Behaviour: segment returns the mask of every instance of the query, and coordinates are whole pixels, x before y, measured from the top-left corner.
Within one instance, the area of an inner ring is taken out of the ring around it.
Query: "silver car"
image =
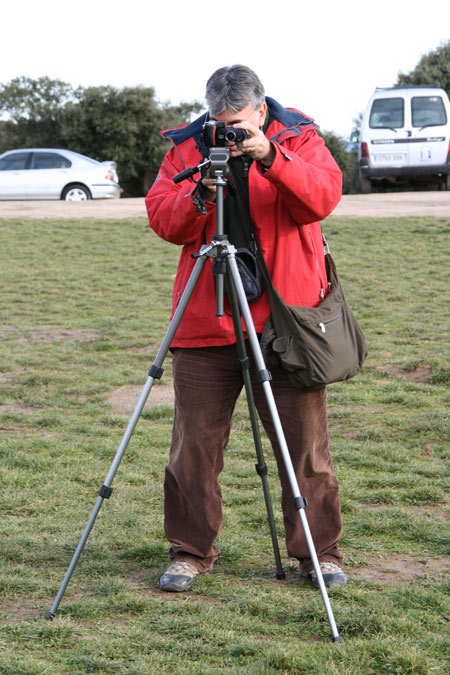
[[[37,149],[31,148],[8,151],[0,156],[0,200],[47,200],[60,199],[70,201],[82,201],[90,199],[108,199],[120,197],[121,189],[119,185],[115,162],[110,161],[100,162],[69,150],[41,148]]]

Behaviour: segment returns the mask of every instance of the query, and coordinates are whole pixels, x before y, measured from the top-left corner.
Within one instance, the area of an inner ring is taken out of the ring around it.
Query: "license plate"
[[[406,153],[378,153],[373,156],[374,162],[406,162]]]

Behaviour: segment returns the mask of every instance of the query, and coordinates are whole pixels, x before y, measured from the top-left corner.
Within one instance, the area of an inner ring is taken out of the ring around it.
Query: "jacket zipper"
[[[320,267],[316,249],[311,231],[310,231],[308,227],[308,231],[315,259],[317,271],[319,276],[320,284],[321,288],[320,289],[320,297],[322,301],[325,297],[325,293],[322,278],[321,279]],[[326,331],[321,331],[324,332]]]
[[[339,314],[325,322],[320,322],[318,325],[322,333],[326,333],[326,326],[328,326],[339,321],[342,317],[342,310]]]

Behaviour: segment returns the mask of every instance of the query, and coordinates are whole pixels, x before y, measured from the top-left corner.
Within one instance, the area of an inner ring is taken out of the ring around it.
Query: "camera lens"
[[[227,142],[231,142],[238,143],[243,141],[247,136],[247,130],[243,129],[228,129],[225,134],[225,138]]]
[[[234,130],[230,130],[225,133],[225,138],[227,142],[236,142],[236,137],[237,135],[235,131]]]

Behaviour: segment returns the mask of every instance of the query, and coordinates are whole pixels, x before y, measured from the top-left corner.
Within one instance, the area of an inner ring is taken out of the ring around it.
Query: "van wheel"
[[[360,177],[360,181],[361,193],[366,194],[368,194],[372,192],[372,184],[370,180],[367,177],[360,174],[359,179]]]

